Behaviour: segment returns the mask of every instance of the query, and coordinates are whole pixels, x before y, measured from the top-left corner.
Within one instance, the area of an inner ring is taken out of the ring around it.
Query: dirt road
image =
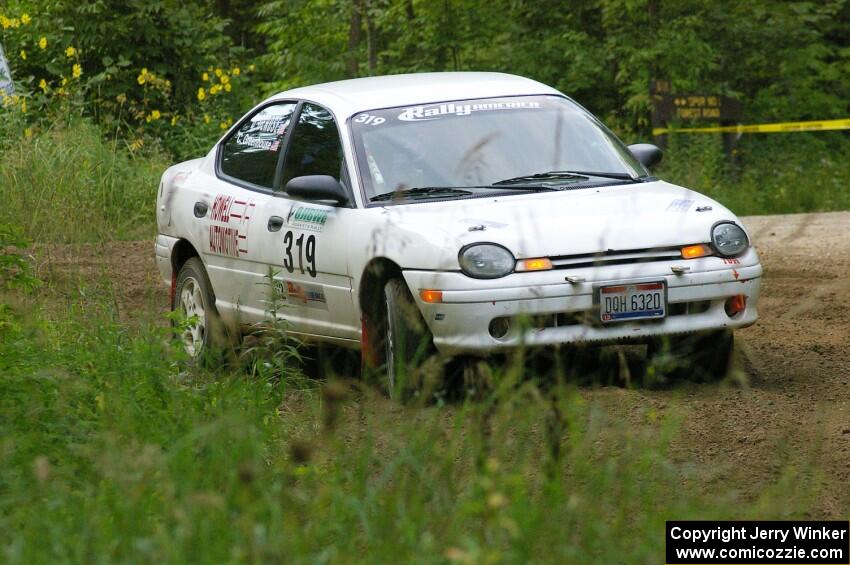
[[[745,383],[683,384],[659,391],[610,387],[585,389],[582,393],[606,406],[613,417],[639,424],[649,408],[661,415],[670,410],[682,419],[682,431],[671,447],[675,458],[695,465],[701,488],[732,485],[748,498],[768,488],[781,488],[791,472],[805,473],[805,461],[813,460],[829,472],[824,476],[802,477],[815,488],[813,516],[846,519],[850,503],[850,212],[822,214],[754,217],[745,219],[760,253],[765,270],[758,325],[736,334],[745,377]],[[56,288],[75,288],[77,293],[94,278],[113,280],[109,288],[124,319],[131,320],[164,312],[168,293],[158,280],[154,265],[152,241],[102,244],[98,246],[41,248],[36,251],[40,276],[46,280],[73,282]]]

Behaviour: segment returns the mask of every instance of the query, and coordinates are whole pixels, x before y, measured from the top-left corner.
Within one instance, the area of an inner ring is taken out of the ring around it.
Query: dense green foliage
[[[650,83],[655,79],[670,80],[674,92],[717,93],[738,99],[743,105],[745,122],[841,118],[850,115],[850,6],[847,0],[763,2],[729,2],[646,0],[541,1],[269,0],[259,5],[245,0],[159,0],[155,2],[10,0],[0,10],[0,42],[6,49],[18,91],[0,103],[0,152],[9,147],[11,164],[0,164],[0,174],[16,179],[2,190],[16,193],[10,215],[44,189],[43,178],[22,174],[33,155],[22,147],[48,150],[60,123],[94,123],[121,155],[111,161],[137,164],[140,170],[129,174],[129,193],[155,186],[152,173],[164,163],[201,155],[229,125],[262,97],[284,88],[350,77],[405,72],[457,70],[490,70],[522,74],[558,87],[597,114],[627,142],[650,140]],[[744,135],[732,156],[725,154],[719,134],[677,134],[668,136],[667,155],[658,173],[663,178],[708,193],[743,214],[844,209],[850,201],[850,171],[843,164],[850,149],[847,132]],[[46,233],[27,232],[30,237],[49,237]],[[149,165],[140,162],[152,155],[157,156]],[[116,203],[131,205],[122,194]],[[47,138],[32,145],[31,136]]]
[[[621,131],[646,133],[650,106],[649,85],[653,79],[670,79],[675,91],[720,93],[736,97],[743,101],[748,121],[846,117],[850,102],[850,5],[843,0],[820,2],[733,2],[641,0],[537,1],[497,0],[485,3],[476,0],[422,1],[271,0],[261,9],[262,21],[259,29],[269,40],[269,52],[261,59],[274,69],[272,85],[280,87],[358,75],[430,71],[475,70],[504,71],[528,76],[561,89]]]

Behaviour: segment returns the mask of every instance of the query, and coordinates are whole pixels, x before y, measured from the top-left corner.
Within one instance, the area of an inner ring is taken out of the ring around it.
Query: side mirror
[[[349,197],[341,183],[331,176],[327,175],[309,175],[303,176],[295,177],[288,181],[284,188],[285,192],[292,196],[309,200],[330,200],[342,205],[348,204]]]
[[[660,162],[663,156],[663,153],[660,148],[652,144],[640,143],[642,144],[633,144],[628,146],[629,150],[636,159],[647,168],[651,168]]]

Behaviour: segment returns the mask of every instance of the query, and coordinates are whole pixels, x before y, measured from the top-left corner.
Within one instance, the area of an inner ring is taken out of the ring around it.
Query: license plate
[[[664,282],[652,282],[646,283],[618,285],[601,287],[599,292],[600,317],[602,322],[606,323],[631,320],[663,318],[666,314],[666,288]]]

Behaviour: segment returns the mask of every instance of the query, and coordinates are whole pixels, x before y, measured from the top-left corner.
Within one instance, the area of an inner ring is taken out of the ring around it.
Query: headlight
[[[488,279],[497,278],[507,275],[514,269],[515,259],[511,252],[499,245],[483,243],[484,244],[475,244],[462,248],[459,254],[459,261],[462,271],[470,277]]]
[[[715,248],[720,255],[728,257],[740,254],[748,248],[749,242],[744,230],[734,223],[725,222],[715,225],[712,230],[711,237]]]

